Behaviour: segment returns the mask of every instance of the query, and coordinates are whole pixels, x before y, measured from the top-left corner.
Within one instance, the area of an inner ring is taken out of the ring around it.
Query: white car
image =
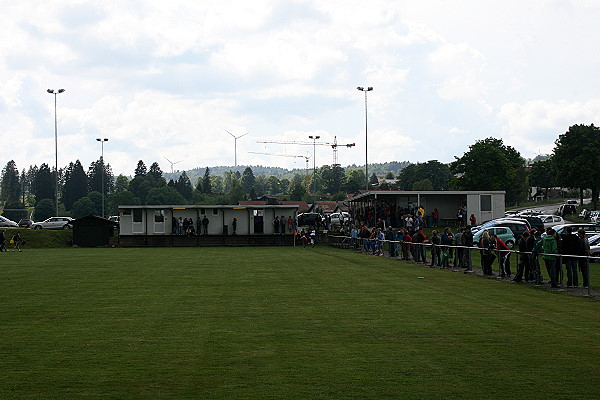
[[[590,245],[590,253],[593,257],[594,256],[598,258],[592,259],[592,262],[600,262],[600,234],[588,238],[588,241]]]
[[[5,217],[1,216],[0,217],[0,227],[18,227],[18,224],[15,222]]]
[[[340,212],[338,213],[332,213],[330,216],[331,225],[334,226],[340,226],[343,224],[347,224],[349,223],[353,220],[348,212]]]
[[[591,223],[600,224],[600,211],[591,211],[590,214],[590,221]]]
[[[543,223],[545,228],[552,227],[557,225],[561,225],[566,224],[566,223],[563,218],[564,217],[553,215],[541,215],[537,216],[542,220]]]
[[[41,222],[37,222],[32,225],[30,229],[70,229],[73,227],[70,223],[73,219],[69,217],[51,217]]]

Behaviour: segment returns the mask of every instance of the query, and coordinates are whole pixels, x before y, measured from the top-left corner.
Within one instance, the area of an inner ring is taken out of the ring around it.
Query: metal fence
[[[376,254],[400,260],[417,262],[434,267],[447,268],[463,268],[467,271],[473,271],[473,261],[472,252],[486,250],[480,247],[455,245],[437,245],[430,243],[418,243],[389,240],[376,240],[344,236],[328,235],[328,244],[333,247],[351,249],[368,254]],[[500,276],[512,275],[510,264],[511,255],[516,254],[517,276],[536,284],[542,284],[543,273],[541,263],[543,256],[555,257],[557,283],[561,288],[565,288],[564,278],[565,274],[563,267],[564,261],[577,260],[576,273],[578,269],[582,272],[584,286],[591,296],[590,263],[597,257],[515,251],[494,249],[489,251],[495,255],[493,262],[497,259],[497,269]],[[528,263],[530,276],[524,276],[527,271],[523,270]],[[551,272],[546,271],[546,276]]]

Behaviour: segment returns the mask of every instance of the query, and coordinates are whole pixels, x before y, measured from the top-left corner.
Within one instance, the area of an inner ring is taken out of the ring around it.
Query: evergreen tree
[[[114,186],[114,178],[110,164],[104,164],[102,157],[97,161],[92,162],[88,170],[88,187],[89,191],[97,191],[102,194],[102,185],[104,182],[104,191],[105,195],[112,193]]]
[[[208,194],[212,193],[212,186],[210,174],[210,170],[207,166],[206,168],[203,179],[202,180],[202,192],[206,194]]]
[[[0,199],[6,204],[11,204],[18,203],[20,198],[21,192],[19,176],[19,172],[14,161],[12,160],[7,163],[7,164],[3,170],[2,169],[2,174],[0,188]]]
[[[281,184],[280,180],[277,176],[273,175],[272,175],[267,178],[268,188],[267,193],[273,195],[281,193]]]
[[[147,168],[143,161],[144,160],[139,160],[135,170],[135,177],[141,176],[145,176],[147,173]]]
[[[182,197],[188,201],[192,199],[193,191],[192,187],[191,182],[185,171],[183,171],[178,179],[175,183],[175,189],[180,193]]]
[[[241,177],[241,184],[246,194],[250,193],[250,191],[255,185],[255,177],[251,168],[250,167],[246,167]]]
[[[377,187],[379,184],[378,178],[377,177],[375,173],[374,173],[370,176],[369,181],[369,187],[370,189],[377,188]]]
[[[157,180],[161,178],[162,178],[163,173],[158,163],[157,162],[153,162],[155,163],[152,163],[149,169],[148,174],[152,176]]]
[[[37,203],[44,199],[49,199],[53,202],[55,197],[54,182],[52,178],[52,174],[50,169],[47,164],[43,163],[37,170],[34,182],[34,193]]]
[[[71,210],[75,202],[80,199],[87,196],[88,192],[88,187],[87,176],[80,161],[77,159],[75,163],[71,162],[65,170],[65,182],[63,186],[62,201],[65,206],[66,210]]]
[[[128,190],[129,186],[129,179],[125,176],[121,174],[116,178],[114,192],[116,193],[120,193]]]

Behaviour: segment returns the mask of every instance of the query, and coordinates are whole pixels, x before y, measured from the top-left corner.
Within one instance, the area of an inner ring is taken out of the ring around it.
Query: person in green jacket
[[[558,246],[556,238],[557,233],[553,228],[549,228],[545,237],[541,239],[541,248],[545,265],[550,278],[552,288],[558,288],[558,265],[556,257],[548,254],[558,254]]]

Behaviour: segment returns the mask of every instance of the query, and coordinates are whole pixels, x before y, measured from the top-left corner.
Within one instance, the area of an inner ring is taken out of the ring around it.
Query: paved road
[[[521,209],[525,210],[523,209],[528,209],[545,214],[550,214],[548,215],[554,214],[557,212],[559,207],[562,203],[557,203],[559,204],[549,204],[541,205],[537,207],[525,207]],[[591,199],[584,199],[584,204],[587,204],[591,202]],[[568,220],[568,218],[565,219]]]

